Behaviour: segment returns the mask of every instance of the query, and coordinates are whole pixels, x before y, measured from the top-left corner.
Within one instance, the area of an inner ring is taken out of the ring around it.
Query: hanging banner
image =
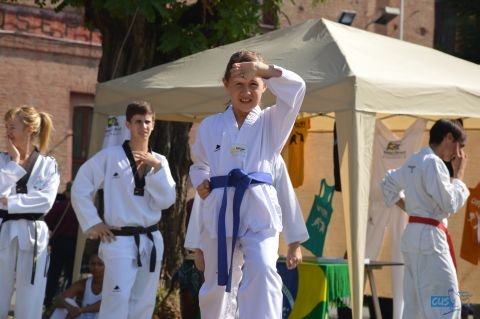
[[[107,122],[107,127],[105,128],[103,144],[102,149],[110,146],[121,145],[125,140],[130,139],[130,134],[129,130],[125,127],[126,119],[126,115],[121,115],[117,116],[109,116]]]
[[[319,193],[315,196],[309,216],[306,222],[306,225],[310,238],[305,242],[301,244],[319,258],[322,256],[324,244],[325,242],[327,229],[330,221],[333,210],[332,205],[332,201],[335,187],[327,185],[326,180],[322,179]]]

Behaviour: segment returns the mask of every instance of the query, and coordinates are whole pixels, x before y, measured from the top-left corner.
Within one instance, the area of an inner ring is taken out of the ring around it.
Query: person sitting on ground
[[[101,301],[101,292],[103,283],[104,271],[104,264],[102,260],[97,254],[93,254],[89,260],[89,269],[92,275],[88,278],[79,280],[74,283],[60,295],[56,298],[55,302],[57,306],[50,319],[97,319]]]

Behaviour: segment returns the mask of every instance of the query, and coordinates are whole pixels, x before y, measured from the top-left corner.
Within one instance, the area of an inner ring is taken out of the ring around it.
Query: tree
[[[259,32],[260,11],[269,12],[275,24],[281,0],[264,0],[261,5],[252,0],[206,0],[188,1],[162,0],[34,0],[39,6],[52,5],[59,11],[68,6],[84,8],[86,25],[99,30],[102,36],[102,45],[103,53],[98,70],[98,81],[102,82],[137,72],[209,48],[243,39]],[[191,124],[185,123],[157,121],[152,142],[154,149],[167,156],[172,170],[172,174],[177,184],[177,200],[174,206],[163,213],[160,227],[164,236],[165,250],[162,268],[162,279],[166,287],[170,287],[175,272],[183,260],[185,253],[183,247],[185,231],[185,206],[188,172],[191,161],[188,146],[188,136]],[[166,297],[162,302],[162,307],[159,314],[161,318],[176,318],[178,311],[170,306],[170,298]]]
[[[480,0],[443,0],[456,12],[456,33],[455,50],[454,54],[459,57],[475,63],[480,63]]]

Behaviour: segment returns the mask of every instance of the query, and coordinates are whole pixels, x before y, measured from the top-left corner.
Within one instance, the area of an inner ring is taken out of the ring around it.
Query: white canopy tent
[[[121,115],[130,101],[137,99],[147,100],[153,105],[158,118],[164,119],[192,121],[207,114],[222,112],[228,98],[221,81],[225,66],[231,54],[244,47],[262,53],[268,62],[286,67],[301,75],[307,83],[307,92],[301,111],[316,113],[335,112],[338,133],[341,164],[342,191],[350,275],[351,301],[354,318],[361,318],[364,282],[364,250],[368,207],[370,172],[376,113],[423,115],[447,117],[480,117],[480,66],[453,57],[435,50],[364,31],[325,20],[314,20],[235,43],[202,52],[128,76],[99,84],[97,90],[93,128],[90,150],[91,154],[100,148],[107,115]],[[264,100],[266,106],[273,101],[271,96],[266,96]]]

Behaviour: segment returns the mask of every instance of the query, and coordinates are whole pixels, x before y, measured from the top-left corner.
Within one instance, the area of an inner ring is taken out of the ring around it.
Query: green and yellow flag
[[[350,296],[348,273],[348,265],[345,263],[337,263],[319,264],[312,262],[304,262],[293,270],[287,270],[285,264],[278,263],[277,268],[283,282],[283,319],[321,319],[327,317],[329,304],[333,303],[338,306],[342,306],[346,303]]]

